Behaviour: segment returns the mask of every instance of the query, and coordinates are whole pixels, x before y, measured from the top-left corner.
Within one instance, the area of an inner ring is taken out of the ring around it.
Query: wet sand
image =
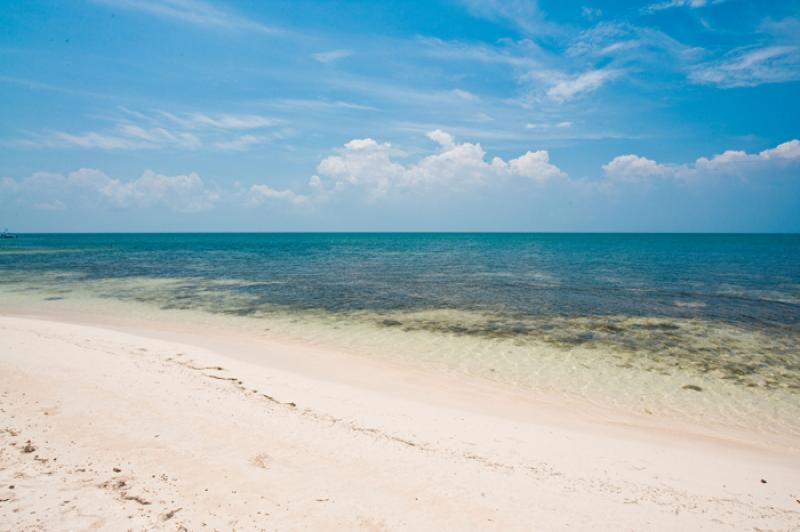
[[[502,390],[465,379],[440,377],[328,350],[323,346],[192,330],[172,333],[147,322],[122,327],[107,323],[81,324],[4,315],[0,325],[0,530],[151,529],[180,530],[329,530],[338,529],[395,530],[715,529],[797,529],[800,525],[800,453],[791,441],[781,446],[755,432],[726,432],[616,414]]]

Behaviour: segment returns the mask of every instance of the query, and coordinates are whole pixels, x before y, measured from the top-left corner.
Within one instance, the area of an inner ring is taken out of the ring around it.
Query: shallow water
[[[570,235],[492,234],[138,235],[24,235],[18,240],[0,242],[0,297],[37,299],[50,304],[110,305],[122,313],[126,304],[186,315],[199,312],[259,330],[266,328],[284,334],[339,346],[370,356],[400,358],[415,365],[471,374],[518,387],[552,391],[602,404],[611,404],[639,412],[652,412],[800,436],[800,244],[798,235]]]

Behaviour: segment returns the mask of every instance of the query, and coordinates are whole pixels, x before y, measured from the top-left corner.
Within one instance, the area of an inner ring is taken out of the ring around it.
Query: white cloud
[[[549,153],[543,150],[533,152],[529,151],[517,158],[509,161],[508,165],[511,175],[525,177],[533,180],[538,183],[543,184],[551,180],[558,178],[566,177],[567,175],[549,161]]]
[[[207,2],[199,0],[92,0],[98,4],[106,5],[110,7],[139,11],[162,18],[168,19],[203,27],[231,30],[244,30],[268,33],[272,33],[277,30],[260,23],[221,9]]]
[[[699,65],[690,72],[689,78],[693,83],[715,85],[722,88],[743,87],[755,86],[767,83],[777,83],[800,80],[800,46],[792,45],[775,45],[756,48],[748,48],[735,50],[719,60]]]
[[[581,15],[585,18],[589,20],[601,17],[603,13],[602,9],[587,6],[583,6],[581,9]]]
[[[147,170],[137,179],[125,182],[109,178],[99,190],[101,194],[110,199],[116,204],[122,206],[162,204],[167,205],[176,210],[188,212],[206,210],[210,208],[219,198],[219,194],[208,189],[201,178],[195,173],[171,176],[163,175]]]
[[[555,123],[527,123],[525,126],[526,129],[551,129],[549,128],[565,129],[569,128],[573,126],[573,121],[562,121]]]
[[[577,96],[594,91],[598,89],[607,82],[613,80],[621,75],[621,71],[614,69],[599,69],[589,71],[572,78],[561,80],[552,85],[546,92],[549,97],[558,102],[563,102],[574,98]]]
[[[765,150],[759,153],[759,158],[767,160],[778,160],[782,159],[789,160],[800,160],[800,140],[795,139],[781,144],[772,149]]]
[[[31,145],[35,145],[40,144],[48,147],[71,146],[83,148],[111,150],[146,149],[155,147],[154,145],[136,138],[127,138],[114,135],[95,132],[71,133],[56,131],[39,139],[31,141]]]
[[[312,54],[312,57],[317,61],[324,64],[332,63],[350,56],[354,53],[350,50],[342,49],[332,50],[333,51],[321,52]]]
[[[71,133],[60,131],[55,131],[28,141],[31,146],[60,147],[75,147],[91,149],[112,150],[132,150],[174,148],[184,150],[196,150],[203,144],[197,136],[187,132],[171,131],[161,127],[151,128],[144,128],[135,125],[123,123],[117,125],[116,130],[108,132],[95,132]]]
[[[372,139],[356,139],[347,143],[337,154],[325,158],[319,164],[317,170],[319,176],[330,183],[330,188],[335,190],[350,186],[364,187],[372,197],[380,196],[395,188],[428,187],[447,185],[474,185],[486,184],[514,176],[524,177],[541,184],[553,179],[564,177],[564,173],[549,161],[549,154],[545,151],[528,152],[518,158],[506,161],[496,156],[487,162],[485,151],[478,143],[459,143],[448,133],[441,130],[433,130],[426,135],[440,146],[438,152],[423,158],[415,163],[404,165],[393,160],[391,156],[391,144],[385,143],[381,144]]]
[[[439,146],[437,151],[413,163],[403,164],[394,160],[395,151],[389,143],[380,143],[371,138],[353,139],[329,156],[322,159],[317,167],[317,173],[309,181],[310,194],[305,195],[289,190],[278,190],[263,184],[251,186],[250,193],[251,204],[260,204],[268,200],[281,200],[296,204],[304,204],[324,199],[347,190],[364,191],[369,198],[374,200],[395,191],[429,189],[440,187],[458,188],[499,184],[513,178],[523,178],[542,186],[551,181],[566,178],[566,174],[550,162],[548,152],[543,150],[527,152],[519,157],[507,161],[497,156],[487,161],[485,151],[478,143],[458,143],[451,134],[441,130],[428,131],[427,136]]]
[[[123,135],[135,139],[139,139],[155,147],[172,146],[178,148],[192,150],[201,147],[201,141],[196,135],[185,132],[173,132],[162,127],[146,128],[132,124],[118,124],[118,130]]]
[[[243,135],[231,140],[221,141],[214,143],[214,146],[219,149],[227,151],[244,151],[255,145],[262,144],[268,142],[271,138],[261,135]]]
[[[714,4],[719,4],[724,2],[726,0],[666,0],[666,1],[655,3],[647,6],[642,10],[650,13],[667,9],[680,7],[699,8]]]
[[[164,111],[159,111],[159,113],[170,121],[183,128],[192,130],[199,129],[243,130],[267,128],[282,124],[283,121],[267,116],[251,114],[221,114],[211,115],[197,112],[185,113],[180,115]]]
[[[261,115],[247,114],[208,114],[196,112],[179,114],[162,111],[147,114],[122,107],[118,109],[126,116],[117,120],[113,127],[102,131],[73,132],[51,131],[25,139],[17,140],[15,144],[25,147],[74,147],[105,150],[134,150],[157,149],[194,150],[202,148],[213,148],[225,151],[243,151],[254,146],[282,137],[282,133],[273,131],[270,135],[253,134],[236,135],[237,132],[262,130],[282,125],[284,121]]]
[[[465,90],[459,89],[455,89],[451,91],[450,90],[450,94],[458,99],[471,102],[475,102],[480,100],[480,97],[475,94]]]
[[[552,34],[558,29],[555,25],[546,21],[542,12],[539,8],[537,0],[459,0],[473,16],[484,18],[493,21],[507,21],[525,32],[533,34]]]
[[[615,157],[613,160],[603,166],[603,170],[607,176],[613,179],[632,182],[639,181],[646,178],[659,177],[666,176],[672,172],[669,168],[645,157],[630,154]]]
[[[457,42],[428,37],[419,37],[417,40],[424,45],[426,54],[439,59],[450,61],[473,61],[483,63],[505,65],[522,68],[533,68],[539,65],[538,55],[542,55],[543,51],[534,43],[529,40],[517,41],[502,41],[499,46],[490,46],[483,44]]]
[[[438,130],[431,131],[427,134],[428,138],[440,145],[443,148],[448,149],[452,149],[455,145],[455,141],[452,135],[441,130],[437,129]]]
[[[171,176],[159,174],[147,169],[139,178],[126,181],[110,177],[98,169],[83,168],[67,174],[39,172],[20,180],[5,179],[2,183],[2,187],[11,191],[17,197],[30,200],[35,209],[61,210],[67,208],[69,198],[95,203],[102,202],[119,207],[148,206],[157,205],[183,212],[195,212],[209,209],[219,200],[220,194],[207,186],[196,173]]]
[[[627,22],[612,21],[599,23],[581,32],[570,42],[565,55],[582,63],[588,61],[594,63],[599,61],[610,66],[606,67],[635,73],[641,72],[643,68],[654,70],[662,74],[672,71],[683,73],[707,53],[703,49],[686,45],[655,28],[637,26]]]
[[[298,205],[304,204],[310,201],[308,196],[301,195],[287,189],[283,190],[278,190],[263,184],[254,184],[249,190],[249,200],[251,205],[256,206],[260,205],[269,200],[277,200],[286,201],[293,204]]]
[[[743,151],[735,150],[728,150],[711,158],[699,158],[696,162],[696,168],[700,169],[716,171],[722,171],[744,165],[771,162],[781,163],[782,162],[800,162],[800,140],[795,139],[781,144],[771,149],[767,149],[755,154],[749,154]]]
[[[660,164],[653,160],[633,154],[616,157],[602,168],[607,176],[612,180],[633,182],[656,178],[679,179],[687,179],[710,175],[739,176],[762,174],[794,164],[800,164],[800,140],[795,139],[757,153],[752,154],[739,150],[728,150],[710,158],[700,157],[692,164],[674,165]]]

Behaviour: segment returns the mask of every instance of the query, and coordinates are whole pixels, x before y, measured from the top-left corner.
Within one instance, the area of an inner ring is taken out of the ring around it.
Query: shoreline
[[[132,526],[169,529],[226,528],[405,529],[509,529],[577,527],[673,529],[679,526],[722,528],[752,527],[790,529],[800,526],[800,495],[795,484],[800,468],[797,451],[680,432],[670,425],[659,429],[585,412],[581,415],[516,396],[486,398],[496,390],[411,373],[351,356],[327,352],[319,346],[298,346],[272,340],[272,354],[255,365],[229,337],[198,336],[192,344],[137,331],[0,315],[0,362],[4,376],[2,453],[0,523],[14,523],[15,530],[47,522],[46,529],[72,528]],[[278,351],[296,367],[277,367]],[[28,439],[37,451],[22,453]],[[340,374],[326,374],[336,365]]]
[[[666,439],[677,445],[707,441],[737,448],[752,448],[800,456],[800,441],[794,433],[778,432],[765,433],[755,428],[745,428],[704,419],[702,423],[678,416],[635,411],[603,401],[593,401],[581,396],[569,396],[551,391],[511,386],[507,383],[435,367],[417,365],[413,357],[403,360],[392,357],[376,357],[319,341],[241,326],[236,319],[230,322],[220,321],[218,316],[203,312],[165,311],[147,306],[137,307],[128,302],[102,309],[73,302],[64,307],[44,304],[41,300],[24,298],[0,307],[0,317],[7,315],[110,329],[123,333],[192,345],[219,353],[223,356],[269,369],[277,369],[303,376],[412,400],[424,396],[427,404],[457,408],[517,421],[551,424],[582,430],[587,428],[621,432],[624,438]]]

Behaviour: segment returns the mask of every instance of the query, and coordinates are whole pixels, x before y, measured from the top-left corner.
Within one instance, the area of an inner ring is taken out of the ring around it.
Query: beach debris
[[[221,380],[236,382],[237,384],[241,384],[241,381],[239,380],[235,377],[225,377],[214,375],[205,375],[206,377],[214,379]]]
[[[121,471],[121,469],[117,467],[115,467],[111,470],[116,473],[120,473]]]
[[[699,392],[704,390],[703,389],[703,388],[699,386],[692,384],[687,384],[682,387],[682,389],[690,390]]]
[[[767,484],[767,480],[766,480],[762,478],[760,481],[762,484]]]
[[[130,495],[126,492],[122,492],[120,497],[124,500],[131,500],[136,502],[142,505],[149,505],[152,503],[138,496],[134,495]]]
[[[170,519],[178,512],[182,510],[182,508],[179,508],[172,510],[164,514],[163,519],[164,521],[168,521]]]
[[[32,446],[31,440],[28,440],[22,450],[23,453],[31,453],[37,450],[36,449],[33,445]]]

